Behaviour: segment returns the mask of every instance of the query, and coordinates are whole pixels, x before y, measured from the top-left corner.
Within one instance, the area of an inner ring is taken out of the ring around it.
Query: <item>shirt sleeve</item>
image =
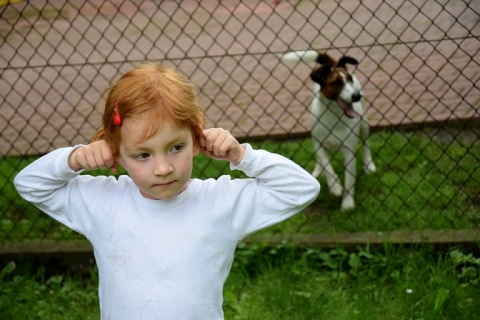
[[[315,178],[294,162],[280,155],[262,150],[254,150],[249,144],[245,144],[246,151],[243,161],[237,166],[231,165],[231,169],[243,171],[250,178],[237,183],[241,190],[231,203],[233,228],[239,233],[239,238],[282,221],[299,212],[315,200],[320,192],[320,184]]]
[[[23,169],[14,179],[14,184],[17,191],[24,199],[30,202],[56,220],[70,228],[85,235],[88,229],[91,229],[93,223],[92,219],[93,209],[98,201],[99,195],[99,190],[103,190],[107,188],[102,187],[108,180],[115,179],[112,177],[102,177],[80,176],[81,171],[73,171],[68,165],[68,157],[74,148],[68,147],[55,150],[33,162]]]

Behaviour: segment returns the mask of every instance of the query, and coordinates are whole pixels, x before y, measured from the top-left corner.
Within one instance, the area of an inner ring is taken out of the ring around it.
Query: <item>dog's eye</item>
[[[342,78],[340,77],[338,77],[334,79],[331,84],[337,86],[343,86],[344,82]]]

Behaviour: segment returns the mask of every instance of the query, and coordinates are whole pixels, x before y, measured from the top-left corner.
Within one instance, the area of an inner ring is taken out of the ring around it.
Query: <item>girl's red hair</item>
[[[163,121],[170,121],[177,126],[182,128],[187,127],[191,129],[195,142],[203,134],[204,120],[204,111],[197,101],[196,88],[181,71],[172,67],[165,67],[149,61],[124,74],[115,84],[105,90],[107,97],[103,117],[103,127],[94,134],[91,141],[104,140],[109,143],[115,156],[118,154],[121,141],[120,126],[114,124],[115,109],[118,105],[118,114],[123,120],[142,114],[148,114],[143,127],[139,129],[140,140],[147,139],[157,132]]]

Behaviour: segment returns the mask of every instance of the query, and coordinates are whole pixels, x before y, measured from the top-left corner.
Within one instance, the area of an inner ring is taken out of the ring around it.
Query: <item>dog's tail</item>
[[[317,51],[313,50],[305,50],[303,51],[293,51],[286,53],[281,56],[281,60],[285,62],[298,62],[302,61],[307,62],[315,62],[319,54]]]

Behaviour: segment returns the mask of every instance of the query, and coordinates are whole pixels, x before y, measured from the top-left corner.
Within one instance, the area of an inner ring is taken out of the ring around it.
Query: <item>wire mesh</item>
[[[319,199],[307,209],[299,230],[307,225],[319,232],[341,232],[478,228],[480,220],[480,172],[476,165],[480,156],[477,125],[479,120],[480,3],[474,0],[388,1],[201,1],[100,0],[79,1],[53,0],[48,1],[8,1],[0,7],[0,97],[1,101],[0,172],[0,241],[32,239],[68,239],[76,237],[72,232],[52,221],[18,197],[12,185],[15,174],[36,157],[63,146],[87,143],[100,124],[103,105],[102,91],[127,70],[145,60],[175,65],[184,71],[198,87],[200,101],[206,111],[208,126],[218,126],[229,130],[242,141],[251,141],[255,146],[286,155],[308,170],[314,169],[315,157],[310,137],[310,103],[314,93],[309,75],[314,65],[306,63],[284,63],[279,57],[289,51],[312,49],[327,53],[336,58],[346,54],[361,62],[353,71],[363,85],[365,110],[373,133],[370,140],[378,172],[368,176],[362,173],[362,162],[358,161],[355,201],[355,210],[339,211],[340,201],[329,194],[324,178],[319,178],[323,186]],[[197,176],[217,176],[229,173],[228,167],[207,161],[196,166]],[[332,163],[342,180],[344,168],[340,155],[334,153]]]

